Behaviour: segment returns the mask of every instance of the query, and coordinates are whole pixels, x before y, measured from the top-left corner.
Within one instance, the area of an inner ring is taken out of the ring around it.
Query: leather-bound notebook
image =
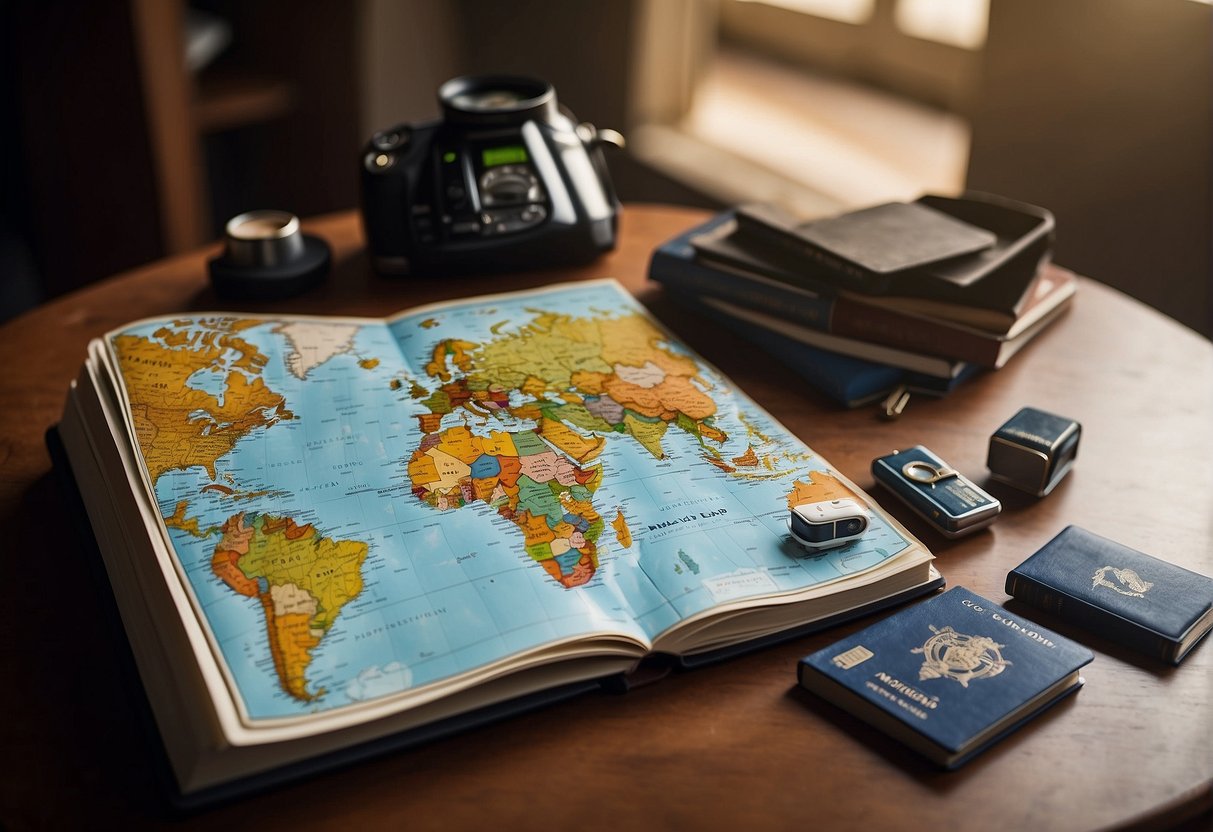
[[[958,220],[920,203],[887,203],[821,220],[801,227],[800,232],[805,240],[863,269],[882,274],[934,263],[983,250],[993,245],[997,238],[994,233]]]
[[[873,295],[908,295],[969,302],[978,300],[1016,303],[1052,247],[1053,214],[1039,207],[985,194],[969,193],[962,198],[926,195],[911,203],[889,203],[803,223],[774,204],[743,205],[736,208],[736,235],[730,241],[783,269],[802,274],[806,281]]]
[[[1213,578],[1191,571],[1071,525],[1008,574],[1005,589],[1009,595],[1126,646],[1176,665],[1213,626]]]

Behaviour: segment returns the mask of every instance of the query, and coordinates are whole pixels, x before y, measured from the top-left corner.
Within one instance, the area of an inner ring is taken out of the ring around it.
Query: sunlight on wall
[[[898,28],[912,36],[969,49],[978,49],[985,41],[989,11],[989,0],[897,0],[894,10],[894,20]],[[863,24],[871,19],[875,10],[875,0],[737,0],[738,2],[761,3],[799,13],[851,24]],[[1213,0],[1198,0],[1202,2],[1213,2]]]
[[[899,0],[896,6],[894,18],[898,27],[909,35],[969,49],[978,49],[985,43],[989,11],[989,0]]]
[[[848,23],[862,23],[871,17],[875,4],[875,0],[739,0],[743,2],[759,2],[797,12]]]

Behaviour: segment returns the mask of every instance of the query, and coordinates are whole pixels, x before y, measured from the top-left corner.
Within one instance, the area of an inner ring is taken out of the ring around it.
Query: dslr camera
[[[521,269],[588,262],[615,246],[620,205],[610,181],[601,145],[623,145],[618,133],[575,122],[572,114],[558,105],[553,85],[538,79],[515,76],[469,76],[452,79],[438,89],[442,120],[416,125],[400,124],[375,134],[361,153],[362,212],[368,245],[375,268],[385,274],[473,272]]]

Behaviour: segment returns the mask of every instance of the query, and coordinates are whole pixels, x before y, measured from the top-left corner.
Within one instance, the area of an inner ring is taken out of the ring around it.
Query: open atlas
[[[693,659],[922,591],[938,583],[929,552],[851,483],[671,335],[614,281],[595,281],[438,304],[383,319],[195,314],[136,322],[95,342],[67,404],[59,431],[95,532],[136,662],[181,790],[203,788],[560,685],[625,673],[653,652]],[[858,500],[872,512],[870,528],[859,541],[815,555],[798,546],[786,532],[789,506],[846,497]]]

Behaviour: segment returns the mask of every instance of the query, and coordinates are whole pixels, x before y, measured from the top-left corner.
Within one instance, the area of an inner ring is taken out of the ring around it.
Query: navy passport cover
[[[1072,525],[1068,527],[1007,575],[1006,592],[1027,603],[1082,624],[1109,637],[1150,652],[1150,634],[1156,634],[1169,643],[1177,643],[1213,605],[1213,580]],[[1140,630],[1139,638],[1134,639],[1132,629]]]
[[[1006,610],[961,586],[926,601],[905,609],[801,660],[798,674],[802,682],[809,673],[822,674],[845,688],[846,692],[877,706],[949,754],[964,753],[949,766],[955,767],[1038,711],[1031,708],[1003,732],[973,748],[967,748],[981,732],[1023,707],[1030,700],[1092,660],[1091,651]]]

